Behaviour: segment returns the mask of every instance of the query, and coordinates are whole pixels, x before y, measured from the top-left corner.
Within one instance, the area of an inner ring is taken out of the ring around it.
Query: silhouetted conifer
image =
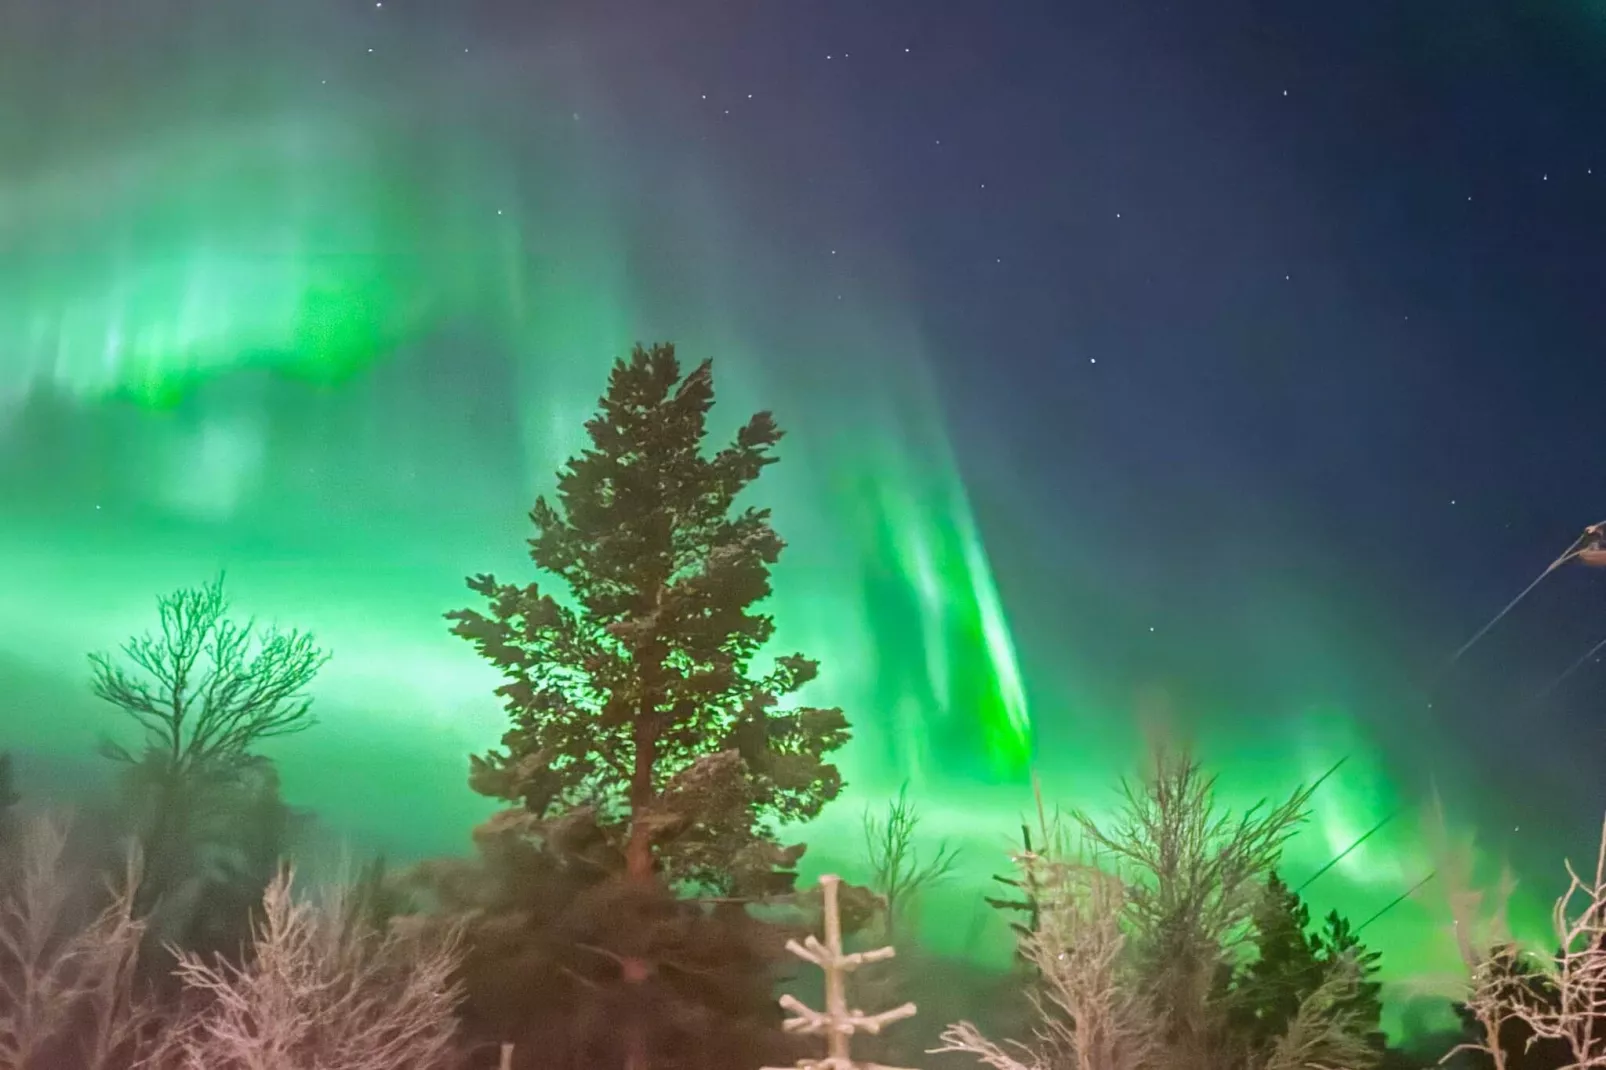
[[[1333,910],[1317,933],[1310,933],[1309,909],[1298,894],[1274,872],[1269,878],[1252,915],[1254,957],[1230,977],[1227,1024],[1235,1043],[1252,1052],[1264,1053],[1291,1029],[1305,1003],[1331,978],[1342,962],[1351,964],[1358,978],[1335,1003],[1331,1012],[1359,1030],[1362,1038],[1381,1057],[1387,1044],[1380,1027],[1382,1008],[1379,984],[1374,980],[1380,955],[1361,944],[1347,920]]]
[[[679,899],[661,884],[643,887],[625,879],[623,853],[584,808],[543,822],[521,811],[506,811],[476,830],[477,860],[428,862],[416,878],[445,915],[468,918],[464,1016],[468,1035],[487,1053],[511,1042],[516,1070],[588,1070],[625,1064],[633,1038],[645,1047],[653,1067],[668,1070],[748,1070],[765,1063],[790,1063],[801,1051],[795,1040],[780,1033],[781,1013],[771,996],[789,929],[751,917],[740,904]],[[628,957],[653,964],[646,981],[621,985],[621,961]],[[634,1038],[620,1027],[633,1022]]]
[[[615,363],[599,412],[585,425],[591,443],[559,473],[556,499],[536,501],[530,552],[544,583],[505,584],[486,574],[469,579],[487,609],[451,612],[454,633],[470,641],[507,679],[499,691],[513,723],[497,752],[473,759],[472,784],[480,793],[519,804],[527,816],[546,824],[567,814],[590,830],[589,854],[609,857],[564,903],[558,929],[528,918],[532,941],[561,936],[591,957],[584,970],[566,959],[565,974],[591,991],[586,1012],[572,1016],[576,1029],[598,1013],[624,1046],[612,1054],[631,1067],[671,1064],[664,1048],[671,1036],[700,1035],[713,1021],[701,1007],[759,968],[742,965],[751,919],[738,907],[690,908],[671,894],[692,889],[721,898],[761,897],[790,891],[801,847],[782,847],[775,825],[813,817],[841,790],[839,771],[825,759],[849,738],[841,710],[778,705],[815,677],[818,664],[798,654],[780,656],[762,673],[752,663],[775,629],[772,617],[756,608],[770,593],[769,572],[784,547],[765,509],[736,507],[737,500],[771,462],[781,433],[768,413],[755,414],[715,453],[706,452],[707,419],[715,398],[708,362],[684,375],[671,345],[654,345]],[[541,865],[557,867],[549,832],[542,831]]]

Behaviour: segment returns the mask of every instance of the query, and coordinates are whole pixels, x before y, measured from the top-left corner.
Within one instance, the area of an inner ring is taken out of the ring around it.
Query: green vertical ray
[[[926,782],[982,775],[1007,781],[1020,779],[1030,761],[1031,735],[1026,699],[1013,645],[988,562],[962,492],[945,472],[934,490],[890,473],[868,486],[869,532],[864,560],[864,609],[880,674],[872,700],[874,710],[893,721],[886,749],[893,769]]]

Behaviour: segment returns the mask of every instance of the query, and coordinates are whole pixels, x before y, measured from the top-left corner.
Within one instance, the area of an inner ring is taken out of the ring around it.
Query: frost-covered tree
[[[1108,822],[1073,812],[1070,828],[1042,813],[1034,848],[1017,856],[1024,899],[999,903],[1030,917],[1017,928],[1022,955],[1033,969],[1028,994],[1035,1021],[1030,1042],[998,1044],[964,1021],[943,1032],[941,1051],[967,1054],[994,1070],[1304,1070],[1316,1067],[1367,1070],[1382,1058],[1374,959],[1336,914],[1318,935],[1306,934],[1308,915],[1297,896],[1273,878],[1282,847],[1304,818],[1311,788],[1298,789],[1279,805],[1262,804],[1235,814],[1219,806],[1211,777],[1186,753],[1158,750],[1147,778],[1123,785],[1122,803]]]
[[[10,1070],[44,1070],[64,1066],[101,1070],[129,1065],[152,1016],[152,1007],[137,994],[135,972],[145,927],[133,912],[134,863],[100,903],[85,894],[94,884],[66,865],[67,825],[59,820],[39,817],[19,830],[17,850],[5,858],[0,874],[0,1065]]]
[[[322,903],[295,897],[288,869],[273,879],[264,895],[252,946],[242,965],[181,953],[176,970],[192,1012],[171,1025],[147,1065],[158,1070],[446,1070],[458,1063],[457,1008],[462,995],[457,977],[461,962],[460,933],[454,928],[410,919],[374,929],[342,894]]]

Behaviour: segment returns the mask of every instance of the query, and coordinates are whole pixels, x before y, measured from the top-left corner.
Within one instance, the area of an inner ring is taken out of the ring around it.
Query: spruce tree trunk
[[[629,885],[645,897],[651,895],[655,878],[650,830],[643,818],[652,801],[653,790],[652,773],[656,758],[656,738],[648,732],[646,717],[640,717],[635,726],[635,757],[630,788],[630,831],[625,850],[626,878]],[[625,1026],[625,1070],[647,1070],[650,1064],[646,1021],[644,1017],[645,996],[644,987],[650,976],[650,962],[643,956],[626,956],[621,959],[621,975],[625,983],[636,989],[628,1003],[632,1009]]]

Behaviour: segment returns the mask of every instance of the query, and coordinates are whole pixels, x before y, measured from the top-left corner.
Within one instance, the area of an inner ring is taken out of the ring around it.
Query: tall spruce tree
[[[781,432],[767,411],[752,416],[727,445],[712,454],[704,449],[714,389],[710,362],[684,375],[672,345],[653,345],[615,363],[598,413],[585,425],[591,444],[558,473],[556,502],[540,498],[531,513],[530,558],[555,586],[505,584],[486,574],[467,581],[489,608],[448,613],[454,633],[470,641],[507,679],[499,691],[512,722],[498,751],[473,759],[472,784],[483,794],[518,804],[540,818],[587,808],[621,853],[627,882],[637,887],[693,885],[735,896],[772,889],[771,876],[800,852],[780,849],[775,824],[812,817],[841,790],[839,771],[825,759],[849,738],[842,710],[779,705],[816,676],[817,662],[796,654],[781,657],[758,675],[752,662],[774,631],[773,617],[757,608],[771,592],[769,574],[784,546],[764,508],[736,509],[736,499],[772,463]]]

